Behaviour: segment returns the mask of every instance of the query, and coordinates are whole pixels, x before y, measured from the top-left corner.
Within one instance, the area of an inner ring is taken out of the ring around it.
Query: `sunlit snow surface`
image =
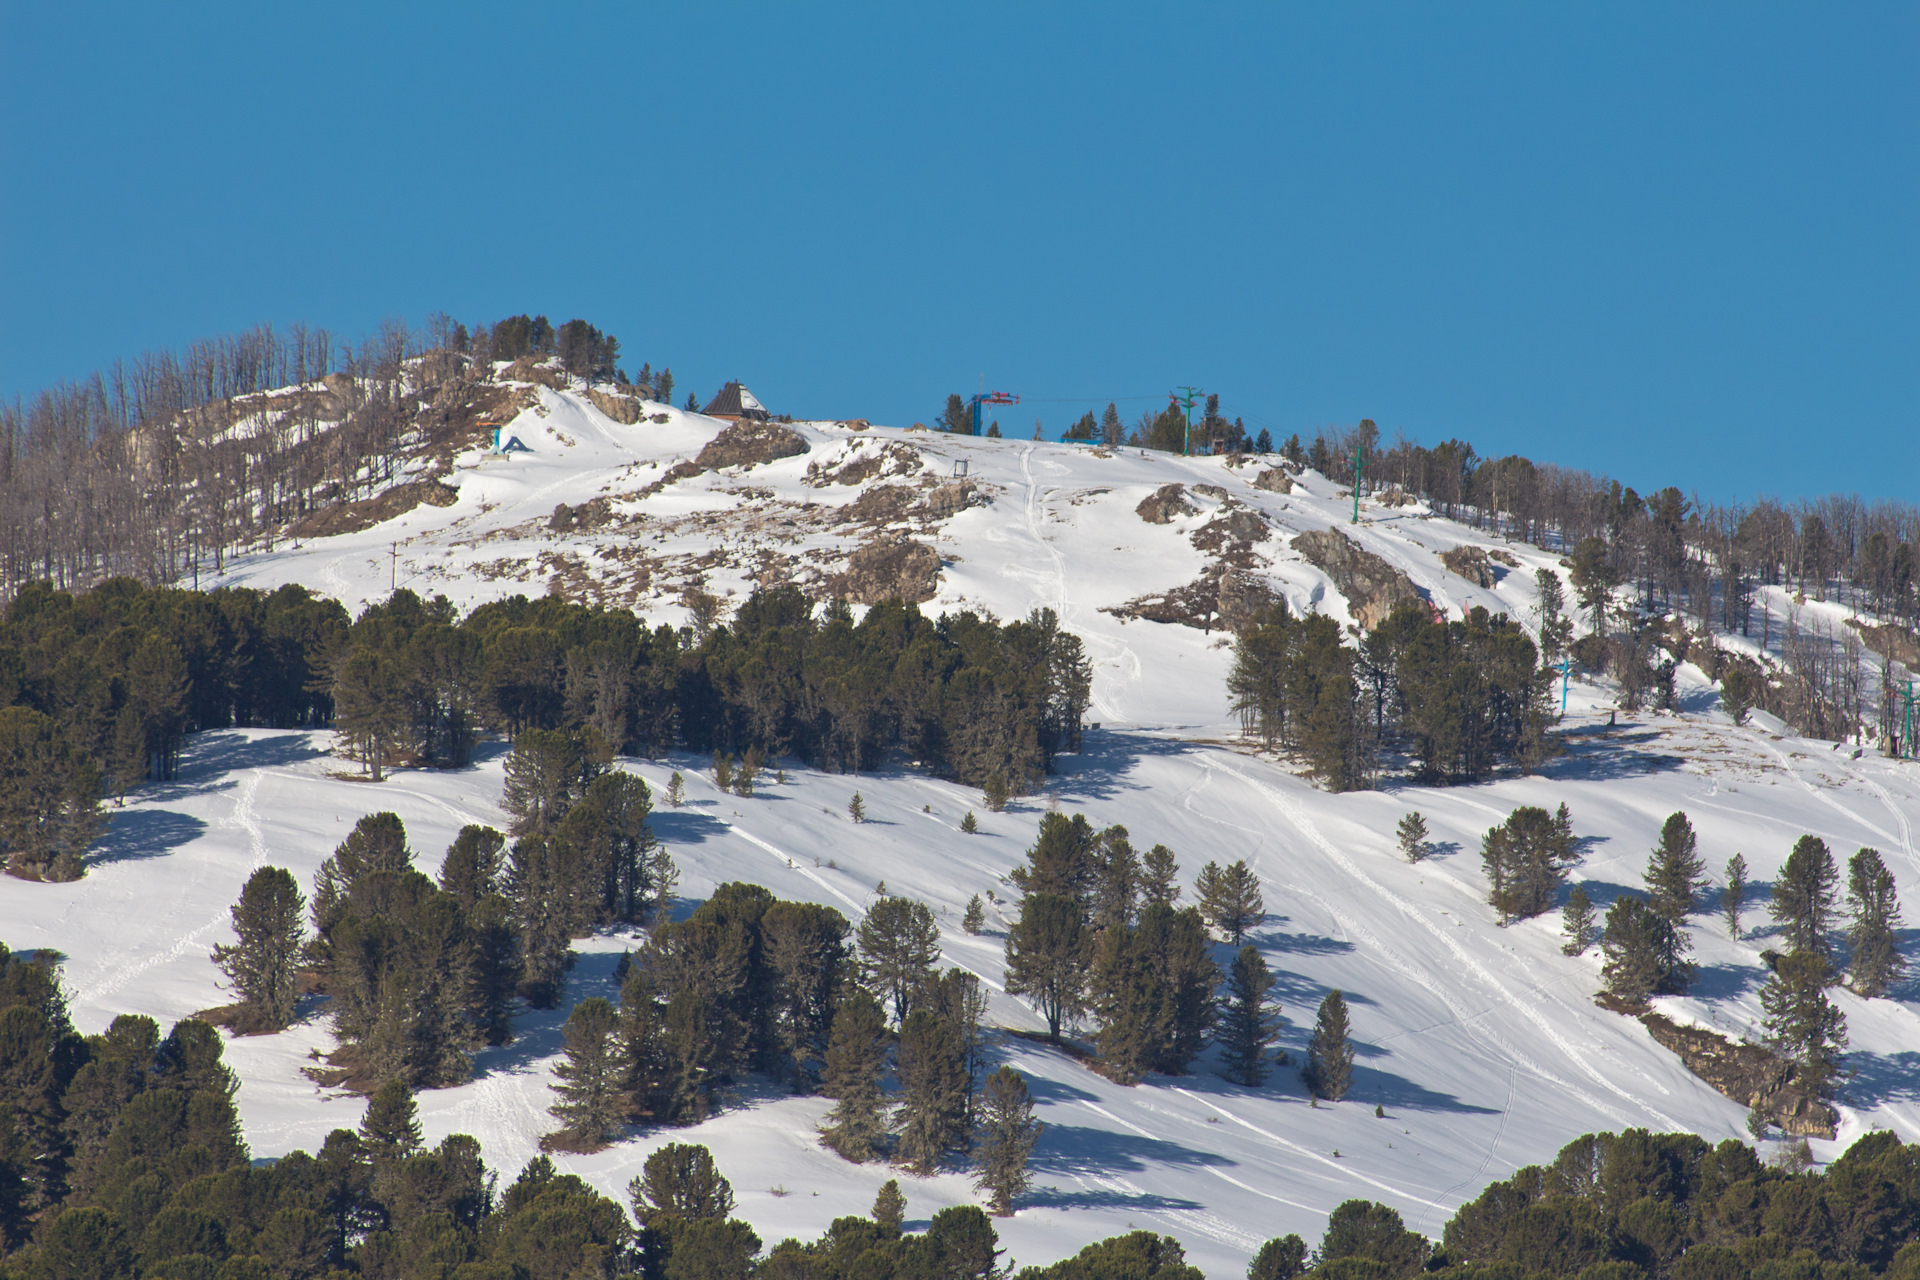
[[[1043,1263],[1130,1226],[1175,1234],[1209,1276],[1237,1276],[1260,1241],[1291,1230],[1316,1240],[1330,1208],[1352,1196],[1386,1201],[1429,1235],[1483,1185],[1589,1131],[1635,1126],[1744,1137],[1744,1112],[1690,1075],[1637,1024],[1594,1007],[1598,957],[1564,958],[1556,915],[1500,929],[1485,904],[1479,837],[1517,804],[1569,804],[1585,857],[1576,874],[1602,907],[1639,879],[1662,818],[1684,808],[1714,873],[1738,850],[1753,868],[1746,940],[1734,944],[1711,913],[1695,918],[1696,995],[1662,1002],[1670,1014],[1739,1035],[1758,1027],[1765,892],[1795,837],[1819,834],[1842,861],[1863,844],[1880,849],[1910,901],[1920,883],[1911,826],[1920,809],[1920,769],[1727,722],[1697,668],[1681,668],[1682,715],[1626,717],[1606,732],[1608,690],[1574,683],[1571,751],[1536,777],[1447,790],[1401,785],[1346,796],[1319,793],[1279,764],[1229,748],[1220,636],[1100,614],[1099,607],[1190,581],[1208,562],[1186,539],[1209,513],[1153,527],[1132,513],[1138,499],[1170,480],[1221,485],[1275,521],[1268,573],[1299,607],[1346,614],[1328,582],[1284,545],[1293,532],[1344,521],[1351,506],[1314,474],[1289,498],[1251,490],[1255,467],[1060,446],[806,426],[814,452],[738,474],[697,477],[620,508],[670,520],[767,501],[729,491],[752,486],[790,503],[851,501],[858,488],[803,486],[805,468],[861,439],[911,442],[943,478],[960,457],[994,500],[947,521],[935,544],[947,560],[940,598],[922,608],[982,607],[1009,618],[1048,604],[1086,641],[1096,674],[1086,753],[1063,758],[1057,803],[1176,850],[1187,884],[1205,861],[1246,858],[1260,875],[1269,914],[1252,939],[1278,974],[1287,1048],[1298,1062],[1316,1004],[1331,987],[1348,994],[1359,1056],[1350,1099],[1312,1109],[1291,1069],[1255,1091],[1222,1081],[1211,1051],[1188,1077],[1117,1087],[1062,1056],[1008,1036],[993,1051],[1027,1075],[1047,1127],[1034,1160],[1035,1191],[1000,1229],[1009,1257]],[[207,952],[231,936],[227,911],[252,868],[282,864],[304,884],[362,813],[399,812],[426,872],[465,822],[500,824],[501,745],[462,772],[398,772],[379,785],[349,779],[328,733],[229,731],[196,737],[177,782],[147,787],[119,811],[86,879],[67,886],[0,880],[0,941],[59,950],[77,1026],[92,1033],[123,1011],[171,1021],[227,1000]],[[620,762],[663,792],[674,767],[689,779],[688,803],[654,820],[682,871],[682,907],[739,878],[858,917],[878,888],[927,901],[941,918],[945,955],[995,988],[990,1018],[1007,1027],[1043,1026],[1023,1003],[999,993],[1009,885],[1047,798],[988,813],[977,794],[903,766],[860,778],[817,774],[788,761],[786,785],[763,778],[751,800],[722,794],[685,758]],[[370,531],[236,560],[229,583],[301,582],[357,607],[386,593],[390,575],[465,606],[544,584],[480,575],[473,566],[567,550],[596,565],[599,543],[636,534],[548,535],[551,507],[635,490],[709,439],[721,424],[676,412],[668,425],[619,426],[571,397],[548,393],[509,427],[534,453],[462,459],[455,507],[422,508]],[[555,1159],[617,1198],[650,1150],[669,1140],[707,1143],[763,1239],[816,1235],[837,1215],[867,1211],[889,1168],[844,1164],[812,1138],[825,1103],[757,1083],[716,1119],[691,1130],[637,1133],[602,1154]],[[419,1098],[428,1139],[468,1131],[509,1180],[545,1133],[563,1009],[587,995],[616,996],[612,970],[631,937],[584,940],[562,1010],[518,1016],[514,1045],[478,1054],[474,1081]],[[332,1040],[312,1010],[285,1034],[228,1041],[246,1133],[258,1157],[318,1146],[330,1129],[357,1124],[363,1102],[316,1087],[301,1071]],[[1836,990],[1854,1039],[1840,1143],[1813,1145],[1823,1160],[1875,1125],[1920,1139],[1920,1020],[1911,983],[1896,1000],[1862,1001]],[[1437,552],[1487,535],[1442,520],[1367,506],[1356,536],[1452,609],[1477,602],[1525,616],[1541,552],[1509,545],[1525,566],[1484,591],[1444,572]],[[913,1222],[975,1196],[966,1174],[903,1180]],[[1394,850],[1393,824],[1410,808],[1425,813],[1438,853],[1410,866]],[[719,520],[705,536],[682,524],[654,552],[731,546],[739,535]],[[999,895],[985,937],[968,937],[958,920],[973,893]],[[670,592],[636,599],[651,621],[682,621]],[[708,590],[748,590],[745,568],[711,568]],[[787,549],[844,549],[845,538],[810,532]],[[870,819],[846,818],[857,789]],[[980,833],[957,829],[973,808]]]

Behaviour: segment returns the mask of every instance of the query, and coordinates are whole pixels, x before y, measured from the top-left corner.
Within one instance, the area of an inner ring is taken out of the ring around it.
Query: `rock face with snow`
[[[295,523],[289,531],[296,538],[323,538],[362,531],[421,506],[448,507],[457,501],[457,491],[433,479],[424,479],[398,484],[371,498],[336,505],[316,512]]]
[[[1833,1108],[1794,1085],[1794,1064],[1759,1045],[1735,1042],[1703,1028],[1683,1026],[1656,1012],[1645,1012],[1639,1017],[1655,1041],[1676,1053],[1690,1070],[1724,1096],[1763,1114],[1791,1136],[1833,1139],[1839,1117]]]
[[[1183,625],[1206,631],[1225,630],[1236,634],[1255,619],[1259,611],[1281,599],[1270,584],[1258,576],[1223,563],[1212,566],[1192,582],[1165,592],[1141,597],[1104,610],[1119,617]]]
[[[1170,483],[1163,486],[1136,505],[1136,513],[1145,521],[1152,524],[1168,524],[1174,517],[1195,514],[1197,509],[1186,494],[1185,487],[1178,483]]]
[[[1265,468],[1253,479],[1253,487],[1259,490],[1285,495],[1291,493],[1293,488],[1293,478],[1286,470],[1278,468]]]
[[[637,397],[612,393],[591,387],[587,393],[591,403],[610,419],[623,425],[636,425],[646,416],[645,403]]]
[[[804,436],[791,428],[777,423],[749,419],[733,423],[724,429],[700,451],[696,459],[700,466],[709,469],[737,466],[749,466],[807,453],[809,446]]]
[[[873,543],[854,551],[844,572],[828,580],[827,596],[842,597],[861,605],[871,605],[895,598],[913,604],[930,600],[938,593],[941,557],[930,546],[905,539],[896,541]]]
[[[1442,563],[1449,571],[1479,587],[1490,589],[1496,585],[1497,577],[1496,572],[1486,550],[1480,547],[1468,544],[1452,548],[1442,553],[1440,557]]]
[[[1291,546],[1331,578],[1348,603],[1350,612],[1363,629],[1374,629],[1403,601],[1416,601],[1422,598],[1406,574],[1379,556],[1365,550],[1338,530],[1332,527],[1322,530],[1309,530],[1292,539]]]

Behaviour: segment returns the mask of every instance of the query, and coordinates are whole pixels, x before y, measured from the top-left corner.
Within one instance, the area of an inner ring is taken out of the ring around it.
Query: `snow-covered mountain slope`
[[[1252,568],[1300,608],[1347,614],[1329,579],[1286,546],[1292,533],[1338,524],[1452,611],[1474,604],[1525,615],[1543,553],[1503,546],[1521,564],[1484,589],[1446,572],[1438,553],[1485,536],[1412,507],[1365,507],[1349,528],[1350,502],[1312,472],[1285,497],[1250,486],[1257,465],[806,423],[807,454],[649,487],[711,440],[722,424],[685,413],[623,427],[576,396],[548,390],[505,430],[531,452],[458,458],[452,507],[421,507],[375,528],[238,559],[226,580],[264,586],[299,581],[357,607],[399,583],[469,605],[515,591],[561,590],[629,604],[651,620],[681,622],[686,586],[740,597],[760,575],[819,578],[875,532],[872,523],[836,524],[840,508],[883,484],[952,479],[958,461],[986,501],[947,517],[900,521],[941,552],[942,580],[927,612],[974,606],[1010,618],[1049,605],[1086,641],[1096,674],[1087,750],[1063,759],[1056,792],[989,814],[976,794],[905,767],[852,778],[798,768],[746,799],[717,793],[691,758],[621,761],[663,793],[675,767],[689,778],[688,804],[655,817],[691,901],[736,878],[859,916],[879,887],[929,902],[941,919],[946,963],[967,966],[995,988],[991,1019],[1014,1029],[1043,1025],[1022,1002],[998,992],[1012,870],[1049,801],[1176,850],[1186,884],[1206,861],[1246,858],[1260,876],[1269,914],[1252,939],[1276,971],[1296,1062],[1318,1001],[1336,986],[1350,999],[1360,1060],[1349,1100],[1315,1108],[1287,1069],[1257,1091],[1225,1083],[1210,1052],[1190,1076],[1121,1087],[1032,1042],[1004,1036],[995,1051],[1028,1076],[1048,1129],[1035,1156],[1036,1192],[1001,1232],[1013,1258],[1040,1263],[1132,1225],[1175,1234],[1209,1276],[1237,1276],[1260,1241],[1291,1230],[1316,1239],[1329,1209],[1352,1196],[1386,1201],[1428,1234],[1483,1185],[1589,1131],[1634,1126],[1743,1137],[1745,1112],[1694,1077],[1638,1023],[1594,1006],[1598,957],[1565,958],[1555,916],[1497,927],[1477,855],[1481,835],[1518,804],[1569,805],[1584,853],[1576,874],[1602,906],[1639,879],[1663,817],[1685,809],[1712,869],[1742,851],[1754,870],[1748,937],[1736,942],[1706,913],[1692,930],[1701,975],[1693,996],[1661,1001],[1669,1015],[1741,1036],[1759,1025],[1765,888],[1800,833],[1823,836],[1840,857],[1876,846],[1911,899],[1919,883],[1920,769],[1726,721],[1699,671],[1682,667],[1680,714],[1628,716],[1608,731],[1605,686],[1573,684],[1568,752],[1536,776],[1443,790],[1390,782],[1377,791],[1332,796],[1230,743],[1222,633],[1121,618],[1101,610],[1193,580],[1212,562],[1190,539],[1228,496],[1272,523]],[[362,813],[399,811],[427,872],[465,822],[501,824],[502,746],[462,772],[397,772],[378,786],[339,776],[328,733],[229,731],[198,737],[177,782],[145,789],[117,813],[93,869],[73,885],[0,883],[0,940],[61,951],[76,1024],[93,1032],[124,1011],[170,1021],[225,1001],[207,951],[229,935],[227,911],[252,867],[283,864],[304,883]],[[697,1129],[640,1133],[601,1154],[556,1159],[617,1197],[649,1151],[669,1140],[707,1143],[763,1238],[817,1234],[837,1215],[866,1211],[890,1169],[845,1164],[812,1140],[824,1103],[763,1088]],[[613,966],[631,938],[586,940],[561,1012],[520,1016],[514,1045],[479,1054],[471,1083],[420,1097],[428,1137],[470,1131],[507,1177],[537,1150],[565,1006],[590,994],[614,995]],[[230,1040],[243,1120],[257,1156],[312,1146],[360,1117],[362,1101],[318,1088],[300,1072],[331,1039],[312,1016],[281,1035]],[[1865,1002],[1837,990],[1854,1043],[1839,1142],[1813,1144],[1823,1159],[1875,1125],[1920,1140],[1920,1007],[1911,984],[1896,999]],[[963,1172],[906,1182],[910,1220],[975,1197]],[[1394,850],[1393,824],[1412,808],[1426,814],[1437,854],[1410,866]],[[1185,483],[1200,513],[1148,525],[1134,506],[1172,481]],[[596,528],[548,531],[553,509],[606,497],[611,516]],[[985,937],[960,930],[961,910],[975,892],[999,897]],[[861,458],[881,459],[860,484],[808,483]],[[857,789],[870,820],[846,817]]]

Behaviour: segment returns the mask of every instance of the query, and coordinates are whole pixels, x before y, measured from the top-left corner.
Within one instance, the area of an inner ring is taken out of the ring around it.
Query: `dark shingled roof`
[[[737,381],[728,381],[700,412],[708,416],[766,420],[771,416],[750,391]]]

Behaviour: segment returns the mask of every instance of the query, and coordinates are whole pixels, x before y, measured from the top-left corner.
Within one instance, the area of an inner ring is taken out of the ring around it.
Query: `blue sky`
[[[904,423],[932,418],[948,392],[1000,387],[1024,396],[1001,420],[1008,434],[1057,433],[1082,410],[1116,398],[1129,421],[1179,383],[1220,392],[1225,411],[1280,435],[1373,417],[1385,431],[1606,471],[1643,488],[1672,482],[1714,498],[1852,490],[1869,497],[1920,498],[1920,7],[1893,4],[995,5],[107,6],[0,3],[0,395],[9,398],[124,356],[269,319],[362,334],[387,317],[585,316],[702,395],[738,376],[776,411]]]

